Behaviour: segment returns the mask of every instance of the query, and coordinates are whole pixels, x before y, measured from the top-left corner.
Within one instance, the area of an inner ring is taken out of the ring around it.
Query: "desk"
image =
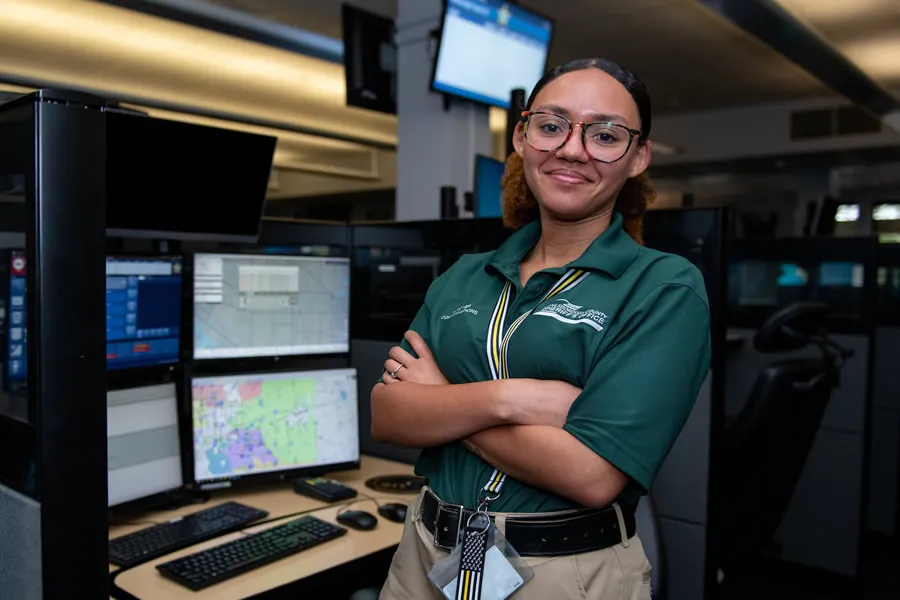
[[[208,588],[200,592],[194,592],[161,576],[155,568],[158,564],[242,537],[240,532],[228,534],[121,572],[114,581],[118,587],[138,598],[150,600],[204,599],[226,600],[247,598],[285,585],[389,548],[399,543],[403,525],[378,516],[378,526],[372,531],[349,530],[344,536]],[[309,510],[315,510],[309,514],[333,523],[339,510],[344,508],[347,502],[331,505],[294,493],[290,487],[257,491],[215,491],[212,500],[205,505],[185,507],[174,511],[147,514],[147,521],[160,522],[231,500],[269,511],[269,519]],[[416,496],[412,494],[384,494],[365,487],[364,482],[371,477],[389,474],[412,474],[412,466],[363,455],[359,470],[328,475],[382,504],[393,500],[408,505]],[[358,497],[351,508],[363,510],[377,515],[377,507],[366,498]],[[109,534],[112,538],[140,529],[146,524],[111,527]],[[282,523],[277,521],[244,530],[253,533]]]

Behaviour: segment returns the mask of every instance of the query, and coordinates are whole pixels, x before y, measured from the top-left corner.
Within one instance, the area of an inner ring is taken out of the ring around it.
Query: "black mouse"
[[[407,506],[400,503],[387,503],[378,507],[378,511],[380,515],[389,520],[401,523],[405,521],[407,513]]]
[[[336,519],[337,522],[350,528],[365,531],[371,530],[375,528],[377,524],[377,518],[369,512],[358,510],[348,510],[339,513]]]

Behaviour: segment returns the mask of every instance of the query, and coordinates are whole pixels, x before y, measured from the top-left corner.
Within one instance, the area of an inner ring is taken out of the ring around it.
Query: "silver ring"
[[[389,375],[393,378],[397,379],[397,372],[406,365],[401,364],[394,370],[389,372]]]
[[[490,517],[486,511],[477,510],[468,517],[466,524],[466,528],[471,528],[473,519],[477,516],[484,516],[486,523],[481,531],[478,531],[477,534],[481,535],[488,531],[491,525],[491,521]]]

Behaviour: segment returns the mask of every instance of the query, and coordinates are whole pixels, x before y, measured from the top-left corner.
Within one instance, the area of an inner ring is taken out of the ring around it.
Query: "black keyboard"
[[[347,529],[311,516],[306,516],[289,522],[212,548],[161,564],[156,567],[161,574],[194,591],[200,590],[344,535]]]
[[[252,523],[268,516],[267,512],[235,502],[227,502],[222,504],[187,515],[182,518],[153,526],[109,541],[109,562],[122,567],[130,567],[187,547],[223,534],[243,528]]]

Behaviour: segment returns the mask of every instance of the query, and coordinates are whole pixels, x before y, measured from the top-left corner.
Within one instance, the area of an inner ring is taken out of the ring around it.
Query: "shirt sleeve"
[[[582,393],[572,405],[564,429],[641,486],[645,492],[649,490],[662,464],[685,424],[710,367],[710,314],[706,298],[689,285],[665,284],[649,294],[632,313],[623,315],[624,321],[611,345],[601,349],[586,379]]]
[[[433,281],[430,285],[425,297],[423,304],[418,311],[408,329],[414,331],[419,334],[430,348],[432,347],[431,329],[432,311],[432,307],[443,289],[446,277],[446,273]],[[402,348],[414,356],[419,358],[406,339],[402,339],[399,344]],[[383,384],[383,375],[376,381]]]

